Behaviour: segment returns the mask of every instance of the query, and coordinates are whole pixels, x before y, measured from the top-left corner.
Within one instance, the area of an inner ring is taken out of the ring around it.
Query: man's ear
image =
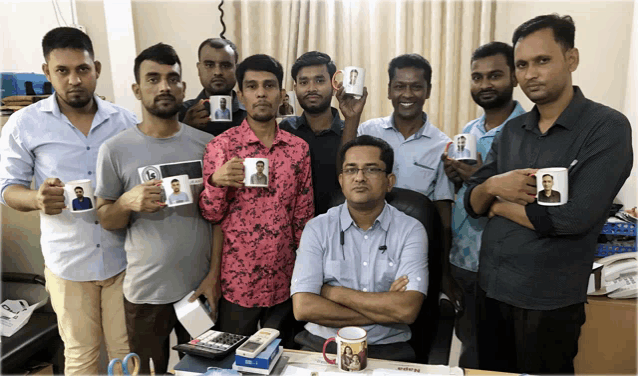
[[[387,94],[388,92],[387,96],[387,99],[391,99],[390,90],[391,92],[391,83],[388,84],[388,89]]]
[[[425,98],[426,100],[430,98],[432,86],[430,82],[429,84],[427,84],[428,86],[426,96]]]
[[[572,48],[566,52],[566,59],[568,66],[568,68],[570,72],[574,72],[577,68],[579,64],[579,52],[577,48]]]
[[[340,186],[342,189],[343,191],[343,174],[341,171],[338,176],[338,179]]]
[[[96,78],[100,78],[99,77],[101,73],[101,71],[102,65],[101,67],[101,62],[97,60],[94,61],[94,62],[96,73]]]
[[[388,181],[389,181],[387,189],[387,192],[390,192],[396,183],[396,176],[392,173],[391,172],[388,176]]]
[[[49,68],[47,63],[43,63],[42,66],[42,70],[46,77],[49,82],[53,81],[51,80]]]
[[[199,69],[200,63],[199,60],[196,64],[197,71],[198,73],[198,77],[201,77],[200,71]]]
[[[236,91],[237,95],[237,96],[240,102],[245,106],[246,106],[245,99],[241,90],[242,89]]]
[[[286,90],[282,88],[280,91],[280,97],[279,104],[283,104],[283,99],[284,99],[286,94]]]
[[[136,98],[136,99],[141,100],[140,88],[138,83],[133,83],[132,86],[132,90]]]
[[[515,72],[512,72],[510,77],[512,85],[513,88],[517,86],[518,86],[518,81],[517,81]]]

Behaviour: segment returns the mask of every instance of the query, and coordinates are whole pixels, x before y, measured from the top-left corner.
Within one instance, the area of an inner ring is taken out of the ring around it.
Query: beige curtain
[[[242,58],[257,53],[269,54],[281,62],[286,72],[284,87],[291,91],[293,86],[290,69],[296,58],[307,51],[318,50],[329,54],[340,68],[350,65],[360,66],[366,69],[366,84],[369,94],[362,120],[389,115],[393,109],[387,97],[388,76],[387,68],[391,58],[404,53],[418,53],[427,58],[433,67],[432,93],[424,108],[434,124],[450,136],[458,133],[467,122],[481,115],[469,94],[471,53],[478,46],[493,40],[495,5],[494,0],[452,0],[440,1],[408,0],[288,0],[276,1],[236,0],[225,4],[229,28],[227,36],[237,43]]]

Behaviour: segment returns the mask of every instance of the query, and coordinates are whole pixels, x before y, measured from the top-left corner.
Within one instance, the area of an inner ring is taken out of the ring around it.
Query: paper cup
[[[244,186],[249,187],[268,187],[269,181],[269,164],[267,158],[244,158],[244,171],[245,173]]]
[[[65,204],[71,213],[79,213],[91,211],[95,209],[96,202],[92,185],[91,180],[87,179],[77,180],[66,182],[64,187],[65,195]]]
[[[568,172],[567,168],[560,167],[558,168],[546,168],[538,170],[536,174],[537,190],[537,201],[539,205],[548,206],[557,206],[565,204],[568,200]]]

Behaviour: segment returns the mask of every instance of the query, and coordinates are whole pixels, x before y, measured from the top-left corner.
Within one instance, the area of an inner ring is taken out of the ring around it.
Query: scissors
[[[123,362],[121,359],[117,358],[111,360],[108,366],[108,376],[138,376],[140,369],[140,357],[135,353],[130,353],[124,358]],[[129,366],[132,361],[132,373],[130,370]]]

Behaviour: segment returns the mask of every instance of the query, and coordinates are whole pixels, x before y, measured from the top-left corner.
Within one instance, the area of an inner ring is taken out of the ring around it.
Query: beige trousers
[[[45,267],[46,288],[50,295],[53,308],[57,316],[60,335],[65,345],[65,375],[97,375],[100,348],[103,337],[105,342],[109,359],[118,358],[122,359],[129,353],[129,349],[123,302],[123,286],[124,272],[103,281],[76,282],[63,279],[57,276]]]

